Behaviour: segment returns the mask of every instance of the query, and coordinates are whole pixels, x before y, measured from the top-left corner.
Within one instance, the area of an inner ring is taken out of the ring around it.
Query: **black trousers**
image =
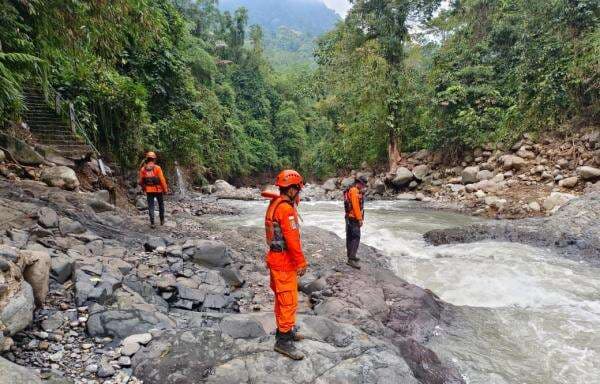
[[[147,199],[149,215],[151,224],[154,224],[154,216],[155,198],[158,202],[159,214],[161,224],[164,224],[164,219],[165,215],[164,204],[163,193],[147,193]]]
[[[346,218],[346,238],[347,256],[349,260],[357,260],[357,252],[359,247],[361,235],[361,229],[359,221],[350,218]]]

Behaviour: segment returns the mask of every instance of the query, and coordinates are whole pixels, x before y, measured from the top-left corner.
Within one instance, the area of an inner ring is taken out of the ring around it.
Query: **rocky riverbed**
[[[2,357],[0,361],[0,383],[105,383],[288,382],[341,383],[365,381],[383,383],[462,383],[459,372],[447,361],[443,361],[423,345],[437,327],[452,323],[453,309],[431,293],[400,279],[387,269],[387,259],[373,249],[362,245],[360,253],[366,267],[359,272],[344,266],[344,242],[333,233],[308,227],[303,234],[312,271],[302,280],[300,327],[308,338],[300,345],[309,358],[297,364],[272,352],[274,325],[261,230],[219,226],[199,215],[200,205],[219,204],[202,199],[170,204],[168,225],[151,233],[144,214],[128,215],[98,203],[98,194],[71,192],[37,182],[0,179],[2,288],[0,306]]]

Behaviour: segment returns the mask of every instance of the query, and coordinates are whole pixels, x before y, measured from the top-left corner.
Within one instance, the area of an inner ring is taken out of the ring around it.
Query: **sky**
[[[323,0],[324,3],[330,8],[336,11],[341,17],[345,17],[346,13],[350,8],[351,6],[348,0]]]

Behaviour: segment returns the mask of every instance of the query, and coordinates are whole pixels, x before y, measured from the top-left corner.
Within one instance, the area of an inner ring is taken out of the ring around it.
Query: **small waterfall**
[[[179,167],[177,163],[175,163],[176,176],[177,180],[177,184],[179,191],[180,196],[183,197],[187,197],[188,195],[188,191],[185,180]]]

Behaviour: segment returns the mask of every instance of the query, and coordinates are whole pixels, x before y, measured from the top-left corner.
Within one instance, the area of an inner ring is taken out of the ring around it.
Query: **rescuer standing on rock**
[[[266,237],[269,248],[267,256],[267,265],[270,271],[270,284],[275,296],[275,304],[274,309],[277,326],[276,341],[274,350],[296,360],[304,359],[304,354],[296,348],[294,342],[303,339],[295,330],[296,314],[298,303],[298,278],[306,272],[307,264],[302,250],[299,227],[297,207],[300,192],[303,187],[303,180],[300,174],[293,170],[284,170],[277,177],[275,185],[279,187],[280,196],[273,196],[266,213],[265,219]]]
[[[364,191],[366,187],[367,180],[366,176],[362,175],[357,178],[355,182],[351,187],[344,191],[344,200],[346,231],[346,237],[347,255],[348,259],[347,264],[353,268],[360,269],[359,260],[357,253],[360,242],[361,234],[361,229],[364,217]]]
[[[151,226],[153,228],[155,228],[154,212],[154,201],[157,200],[159,209],[160,224],[164,225],[165,216],[164,203],[164,194],[168,193],[168,186],[162,171],[161,167],[156,164],[157,157],[154,152],[147,152],[144,164],[140,170],[138,183],[144,190],[147,196],[148,208]]]

